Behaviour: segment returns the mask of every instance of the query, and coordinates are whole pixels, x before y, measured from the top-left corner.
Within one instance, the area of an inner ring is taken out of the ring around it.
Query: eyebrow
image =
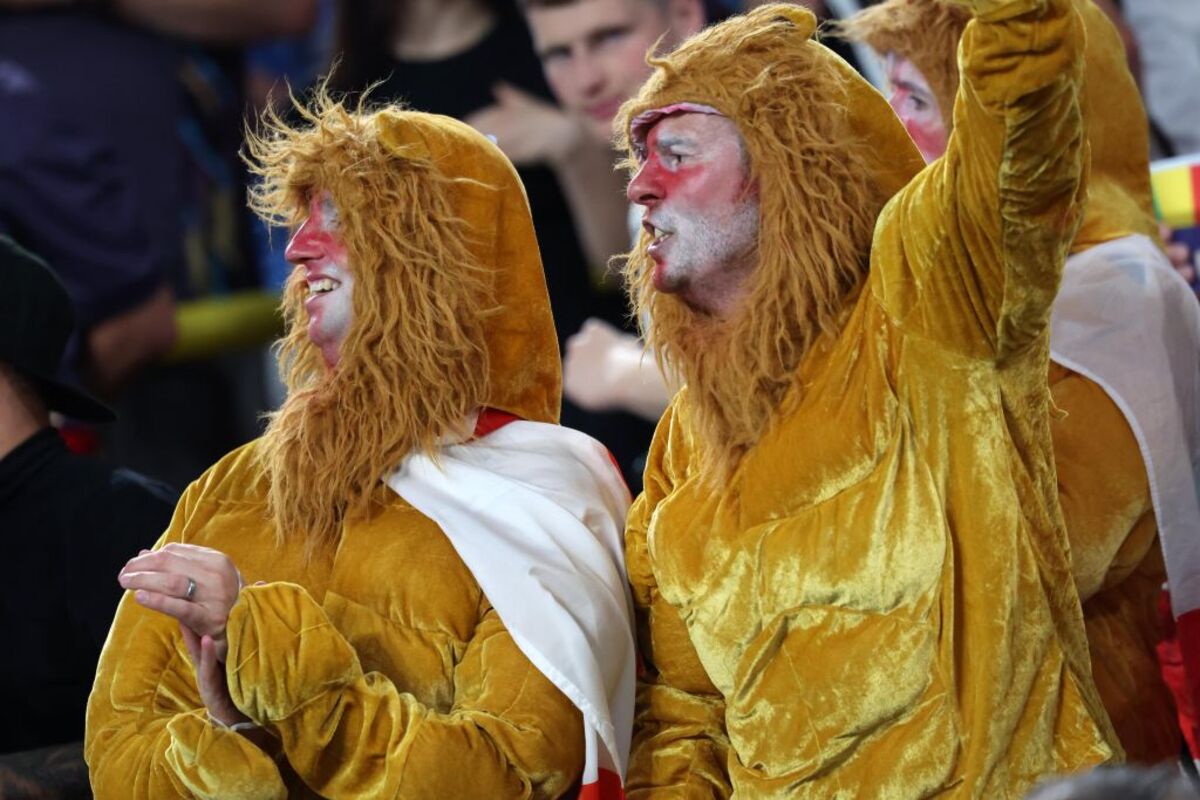
[[[321,201],[321,205],[322,211],[325,216],[327,224],[336,224],[340,222],[340,213],[332,197],[326,196]]]
[[[689,147],[694,145],[694,141],[692,138],[678,135],[668,135],[660,135],[656,141],[656,149],[661,151],[680,146]]]
[[[891,82],[895,88],[905,90],[913,94],[918,95],[924,98],[932,98],[932,92],[921,87],[911,82],[903,80],[895,80]]]

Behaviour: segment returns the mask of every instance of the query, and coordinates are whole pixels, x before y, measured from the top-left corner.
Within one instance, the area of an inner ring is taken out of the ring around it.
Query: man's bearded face
[[[295,268],[303,270],[308,292],[304,305],[308,316],[307,334],[310,340],[320,351],[327,366],[333,368],[339,362],[341,346],[354,320],[352,303],[354,279],[348,264],[347,250],[341,237],[338,212],[329,192],[320,192],[310,199],[308,217],[295,232],[285,251],[285,257]]]
[[[650,129],[646,139],[646,158],[627,189],[630,201],[644,206],[643,226],[653,240],[647,252],[654,261],[653,287],[660,292],[675,293],[694,310],[728,317],[744,298],[756,260],[759,214],[757,190],[750,181],[741,139],[734,123],[721,115],[700,113],[680,113],[664,117]]]
[[[942,111],[925,76],[906,58],[890,53],[886,60],[887,77],[891,88],[889,102],[928,164],[945,153],[948,135]]]

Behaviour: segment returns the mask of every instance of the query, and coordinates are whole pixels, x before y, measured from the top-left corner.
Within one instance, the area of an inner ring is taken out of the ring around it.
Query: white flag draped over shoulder
[[[581,798],[619,798],[630,746],[635,690],[635,645],[632,606],[623,561],[623,530],[631,496],[605,447],[581,432],[549,424],[516,420],[474,440],[441,445],[435,460],[423,454],[411,455],[385,481],[403,499],[439,524],[469,569],[524,655],[582,711],[586,751]]]

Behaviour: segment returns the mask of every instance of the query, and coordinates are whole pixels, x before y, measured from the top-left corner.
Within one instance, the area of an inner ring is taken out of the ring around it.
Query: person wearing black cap
[[[86,703],[100,652],[122,591],[111,579],[132,551],[149,546],[168,525],[178,494],[137,474],[70,453],[49,420],[51,410],[87,422],[111,421],[112,411],[92,397],[55,377],[75,320],[67,293],[45,263],[8,238],[0,235],[0,278],[7,290],[0,294],[0,562],[5,566],[0,586],[0,626],[5,632],[5,653],[0,662],[0,797],[68,797],[87,792],[87,775],[81,749]]]

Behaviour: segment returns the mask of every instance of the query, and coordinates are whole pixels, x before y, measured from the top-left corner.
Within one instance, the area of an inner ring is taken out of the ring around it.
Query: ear
[[[703,0],[668,0],[666,9],[669,33],[669,37],[675,45],[680,43],[699,32],[708,22]]]

